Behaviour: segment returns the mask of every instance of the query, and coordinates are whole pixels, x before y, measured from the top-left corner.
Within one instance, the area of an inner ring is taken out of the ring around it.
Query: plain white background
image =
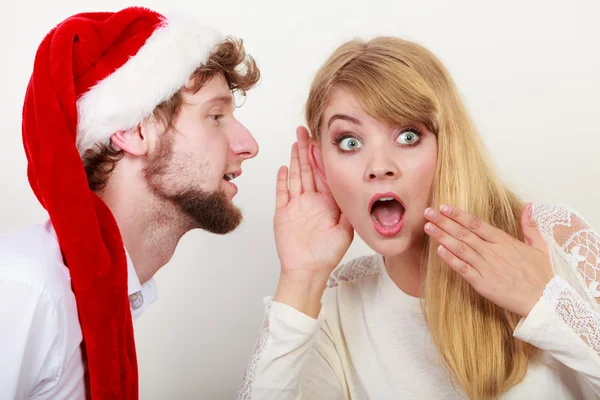
[[[422,43],[440,57],[452,74],[504,180],[527,200],[568,204],[579,210],[596,229],[600,229],[600,213],[597,208],[600,170],[598,113],[600,94],[600,4],[597,0],[559,1],[410,1],[400,0],[356,2],[340,1],[226,1],[150,0],[139,4],[118,0],[63,0],[50,2],[25,0],[3,4],[3,22],[0,26],[0,47],[4,49],[0,69],[0,124],[2,143],[0,162],[0,233],[44,221],[45,215],[28,186],[20,129],[21,107],[36,48],[46,32],[69,15],[85,11],[113,11],[132,5],[144,5],[162,12],[173,10],[193,13],[224,32],[243,38],[250,53],[256,57],[263,74],[261,85],[250,93],[238,116],[254,134],[261,147],[259,157],[244,164],[244,174],[237,182],[241,190],[235,201],[245,212],[245,223],[234,233],[221,238],[195,230],[184,237],[172,261],[156,275],[160,299],[136,324],[142,399],[234,399],[262,320],[263,308],[262,297],[273,293],[278,277],[278,266],[272,231],[275,173],[287,160],[296,125],[303,123],[303,107],[314,72],[337,45],[354,37],[368,38],[380,34],[395,35]],[[358,239],[346,256],[346,260],[371,251]]]

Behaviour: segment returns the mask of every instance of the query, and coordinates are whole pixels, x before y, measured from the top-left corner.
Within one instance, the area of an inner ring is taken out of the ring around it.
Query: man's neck
[[[108,185],[101,196],[115,217],[126,249],[132,262],[141,285],[152,278],[160,268],[169,262],[180,239],[191,228],[183,223],[177,223],[181,218],[180,214],[175,210],[173,205],[158,201],[150,193],[146,196],[137,196],[133,193],[113,192]]]

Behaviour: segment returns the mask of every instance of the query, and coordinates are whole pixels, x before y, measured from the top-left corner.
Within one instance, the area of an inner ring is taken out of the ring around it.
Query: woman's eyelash
[[[346,132],[344,132],[334,137],[333,141],[332,139],[332,144],[336,145],[341,143],[344,139],[353,138],[353,139],[357,139],[356,135],[352,135]]]
[[[335,136],[332,142],[333,144],[337,144],[341,142],[343,140],[349,138],[354,138],[358,139],[359,138],[355,135],[351,134],[347,132],[344,132],[340,134],[336,136]],[[422,136],[423,134],[419,129],[412,127],[408,127],[410,128],[404,128],[399,131],[399,135],[407,132],[411,132],[414,133],[419,136]]]
[[[357,135],[349,132],[343,132],[333,137],[331,144],[338,146],[343,140],[348,139],[353,139],[360,140]],[[422,138],[423,134],[418,128],[412,127],[406,127],[408,128],[403,128],[399,131],[398,136],[402,135],[408,132],[415,134],[419,140],[418,141]],[[417,145],[418,142],[413,145],[411,146]]]
[[[412,127],[408,127],[410,128],[405,128],[401,129],[399,134],[402,134],[407,132],[411,132],[419,136],[421,136],[423,135],[421,131],[419,129]]]
[[[423,133],[419,129],[412,127],[407,128],[402,128],[394,140],[399,143],[397,144],[403,147],[414,147],[420,145],[423,138]],[[408,134],[415,135],[411,143],[402,143],[404,135]]]

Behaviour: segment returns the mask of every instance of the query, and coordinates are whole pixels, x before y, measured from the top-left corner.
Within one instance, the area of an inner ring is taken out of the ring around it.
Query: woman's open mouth
[[[387,237],[394,237],[400,232],[404,224],[405,208],[398,196],[393,193],[378,193],[371,199],[370,206],[370,213],[372,222],[375,229],[380,235]]]

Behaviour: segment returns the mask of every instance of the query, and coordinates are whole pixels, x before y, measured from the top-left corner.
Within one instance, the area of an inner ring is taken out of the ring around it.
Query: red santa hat
[[[67,18],[46,36],[39,47],[24,103],[22,129],[24,145],[28,161],[28,177],[34,193],[48,212],[58,237],[65,263],[69,269],[82,329],[88,365],[90,393],[93,398],[138,399],[137,365],[131,313],[128,295],[126,255],[120,232],[113,216],[103,201],[89,189],[81,155],[97,143],[109,144],[112,133],[134,127],[151,114],[157,105],[168,99],[188,82],[192,72],[204,63],[211,52],[223,39],[219,33],[194,21],[168,18],[148,9],[135,7],[112,13],[84,13]]]

